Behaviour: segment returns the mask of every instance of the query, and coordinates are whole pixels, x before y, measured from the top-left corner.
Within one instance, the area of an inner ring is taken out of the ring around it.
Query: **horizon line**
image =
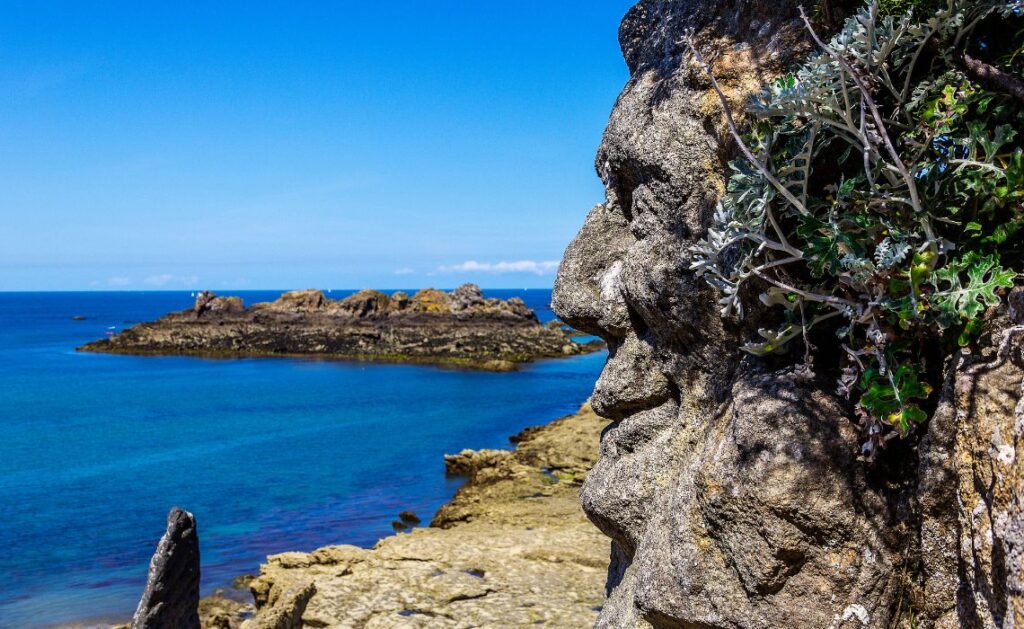
[[[553,286],[549,287],[488,287],[472,282],[465,282],[456,286],[446,287],[435,286],[384,288],[363,287],[359,288],[319,288],[315,287],[297,288],[228,288],[215,290],[209,289],[169,289],[161,288],[145,289],[141,288],[137,289],[88,288],[84,289],[24,289],[20,290],[6,289],[0,289],[0,294],[31,293],[181,293],[186,292],[195,293],[209,290],[214,293],[225,292],[285,292],[299,290],[320,290],[324,292],[337,291],[346,291],[375,290],[381,292],[388,292],[433,289],[445,291],[450,291],[466,284],[475,284],[483,290],[510,290],[519,291],[542,290],[553,290]]]

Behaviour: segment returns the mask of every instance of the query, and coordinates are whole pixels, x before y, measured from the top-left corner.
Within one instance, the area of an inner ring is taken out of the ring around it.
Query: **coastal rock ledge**
[[[581,344],[572,340],[563,329],[544,326],[519,297],[503,300],[484,297],[478,285],[466,284],[448,293],[434,289],[423,289],[411,297],[402,291],[389,295],[368,288],[340,300],[332,300],[316,289],[286,292],[276,301],[245,306],[240,297],[222,297],[208,291],[200,292],[192,309],[171,313],[155,321],[139,324],[111,337],[86,344],[78,350],[95,352],[163,355],[176,354],[220,357],[306,355],[339,359],[442,364],[492,370],[511,370],[519,363],[539,358],[575,355],[595,349],[596,344]]]
[[[434,518],[430,526],[384,538],[372,549],[343,545],[325,547],[309,553],[289,552],[271,556],[249,584],[255,600],[255,615],[247,619],[251,610],[239,608],[235,614],[203,615],[204,627],[226,629],[295,629],[302,627],[416,628],[421,627],[585,627],[594,624],[604,599],[604,578],[607,567],[607,545],[603,535],[586,520],[579,503],[580,485],[598,456],[598,438],[607,423],[586,406],[575,414],[516,435],[516,451],[467,451],[445,458],[449,473],[468,473],[468,481]],[[203,600],[202,610],[222,610],[224,600],[212,597]]]

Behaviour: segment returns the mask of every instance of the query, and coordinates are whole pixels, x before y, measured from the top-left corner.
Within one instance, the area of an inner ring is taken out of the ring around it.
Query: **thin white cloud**
[[[122,287],[131,284],[131,279],[127,277],[109,277],[106,282],[107,285],[113,287]]]
[[[143,281],[146,285],[161,287],[169,285],[176,285],[193,286],[198,283],[198,276],[178,276],[171,274],[160,274],[147,277]]]
[[[408,267],[404,267],[395,270],[394,273],[396,275],[410,275],[415,273],[414,269]]]
[[[445,273],[464,272],[489,273],[495,274],[510,273],[532,273],[538,275],[544,275],[553,273],[558,269],[559,261],[536,261],[532,260],[502,261],[494,263],[481,262],[470,260],[457,265],[447,266],[441,266],[438,270]]]

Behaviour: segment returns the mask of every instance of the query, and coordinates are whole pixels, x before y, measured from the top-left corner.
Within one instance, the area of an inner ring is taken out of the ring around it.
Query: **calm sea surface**
[[[219,360],[179,357],[135,357],[76,353],[74,346],[192,304],[190,292],[128,293],[0,293],[0,576],[0,627],[34,627],[81,619],[122,620],[131,615],[145,581],[148,561],[171,506],[178,505],[196,514],[202,547],[204,594],[241,574],[254,572],[266,554],[344,543],[368,546],[389,533],[398,510],[412,509],[426,521],[458,486],[444,477],[442,454],[466,448],[508,447],[508,435],[573,411],[588,395],[604,361],[604,353],[535,363],[516,373],[481,373],[428,367],[361,364],[284,358]],[[543,320],[551,320],[550,291],[494,291],[487,296],[523,298]],[[237,292],[249,303],[277,298],[279,292]],[[330,297],[342,297],[352,291],[333,291]]]

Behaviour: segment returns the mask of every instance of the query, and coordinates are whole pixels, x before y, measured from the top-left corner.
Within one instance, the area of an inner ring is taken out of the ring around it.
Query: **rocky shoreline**
[[[141,355],[190,355],[210,357],[307,356],[344,360],[431,364],[500,371],[515,369],[518,364],[536,359],[576,355],[597,349],[599,343],[580,344],[561,328],[543,325],[519,297],[503,300],[484,297],[478,286],[466,284],[448,293],[434,289],[424,289],[411,296],[399,291],[390,295],[367,289],[340,300],[329,300],[322,291],[312,289],[285,293],[275,301],[246,306],[240,297],[222,297],[206,291],[199,294],[193,308],[169,314],[155,321],[138,324],[117,334],[79,347],[79,351]]]
[[[428,526],[387,536],[370,549],[347,545],[326,546],[311,552],[288,552],[269,556],[256,576],[239,576],[233,588],[199,599],[199,532],[194,515],[174,507],[168,517],[168,527],[151,562],[148,583],[132,624],[89,622],[58,625],[59,629],[125,629],[175,626],[208,629],[299,629],[303,627],[402,628],[535,627],[580,628],[593,626],[604,604],[609,540],[587,519],[580,505],[580,487],[598,458],[600,435],[609,424],[586,404],[576,413],[541,426],[531,427],[510,438],[515,450],[467,450],[445,457],[446,473],[468,478],[452,499],[441,507]]]
[[[579,412],[541,427],[530,428],[512,438],[517,444],[516,450],[468,450],[445,457],[448,473],[468,475],[467,483],[440,509],[429,526],[383,538],[372,550],[347,545],[329,546],[309,553],[289,552],[271,556],[248,585],[255,597],[255,607],[223,596],[206,597],[199,607],[203,627],[210,629],[288,629],[292,627],[589,627],[595,622],[603,602],[608,558],[608,540],[586,518],[579,504],[579,490],[585,476],[598,457],[598,442],[606,422],[585,405]]]

